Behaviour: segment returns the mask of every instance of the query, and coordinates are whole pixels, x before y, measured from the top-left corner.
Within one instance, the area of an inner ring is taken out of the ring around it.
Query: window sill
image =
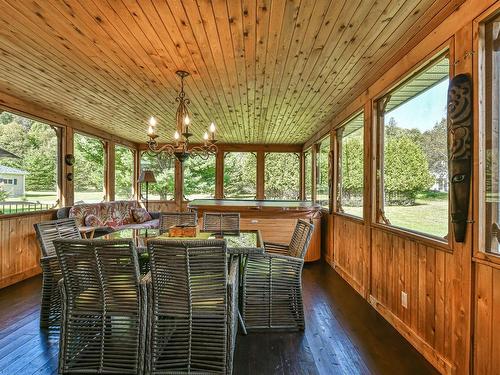
[[[341,218],[346,219],[350,221],[356,222],[360,224],[364,224],[365,222],[364,218],[346,213],[337,212],[333,212],[333,215]]]
[[[473,257],[472,258],[474,262],[483,264],[495,268],[500,269],[500,254],[489,253],[482,251],[476,251]]]
[[[449,253],[453,253],[453,250],[448,240],[433,237],[406,229],[385,224],[379,223],[372,223],[370,227],[392,233],[411,240],[431,246]]]

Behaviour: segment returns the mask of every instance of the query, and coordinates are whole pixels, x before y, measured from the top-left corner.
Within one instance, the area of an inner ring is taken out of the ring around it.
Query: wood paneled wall
[[[55,214],[54,210],[37,213],[0,217],[0,288],[10,285],[42,272],[39,266],[40,251],[37,242],[35,232],[33,226],[36,223],[53,219]]]
[[[371,203],[375,201],[375,160],[373,151],[376,143],[373,107],[377,98],[392,87],[410,72],[433,56],[439,50],[449,46],[453,74],[474,73],[477,66],[477,32],[474,27],[474,20],[489,9],[500,11],[500,3],[492,0],[467,0],[460,8],[439,25],[417,46],[398,58],[391,68],[386,70],[375,83],[342,111],[326,130],[331,132],[361,108],[365,108],[365,175],[365,220],[359,220],[335,213],[324,219],[324,228],[334,234],[324,233],[322,238],[329,238],[330,243],[325,243],[325,255],[327,260],[348,283],[357,291],[443,374],[500,374],[500,304],[500,262],[490,262],[486,259],[473,259],[472,255],[478,251],[478,224],[469,224],[466,243],[455,243],[452,233],[446,243],[375,223],[375,217]],[[478,223],[480,213],[476,205],[482,193],[474,183],[469,221]],[[474,174],[475,182],[480,174],[480,160],[476,159]],[[306,148],[326,133],[319,133],[305,144]],[[407,307],[402,306],[402,291],[408,295]],[[479,148],[476,138],[475,151]],[[476,106],[479,100],[475,93]],[[476,124],[476,133],[481,128]]]

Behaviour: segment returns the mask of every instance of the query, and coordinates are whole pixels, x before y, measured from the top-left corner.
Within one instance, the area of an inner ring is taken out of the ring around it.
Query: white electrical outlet
[[[258,220],[254,219],[253,220],[252,218],[251,223],[254,224],[258,223]]]
[[[406,293],[402,291],[401,292],[401,303],[404,308],[407,308],[408,306],[408,302],[407,293]]]

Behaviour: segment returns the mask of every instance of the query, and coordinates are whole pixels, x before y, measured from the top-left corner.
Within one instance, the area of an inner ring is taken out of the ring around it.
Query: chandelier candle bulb
[[[215,133],[216,127],[215,129],[215,124],[212,122],[210,126],[211,138],[211,140],[214,140],[215,138]]]
[[[204,134],[203,140],[204,138],[204,143],[206,146],[209,138],[209,136],[207,132],[206,131]]]
[[[157,121],[155,117],[153,116],[151,116],[149,120],[149,124],[151,127],[155,127],[157,123]]]
[[[179,145],[179,138],[180,136],[178,131],[175,131],[174,136],[175,142],[175,146],[178,147]]]

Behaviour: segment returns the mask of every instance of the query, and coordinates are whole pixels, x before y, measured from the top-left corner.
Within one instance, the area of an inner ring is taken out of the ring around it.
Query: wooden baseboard
[[[39,274],[41,273],[41,269],[39,266],[35,266],[22,272],[0,279],[0,289],[4,288],[8,286],[19,282]]]
[[[371,295],[368,296],[368,301],[375,309],[385,319],[414,347],[442,374],[451,375],[456,373],[456,367],[446,358],[424,340],[395,315],[384,305]]]
[[[364,287],[357,281],[353,278],[351,276],[343,267],[333,261],[327,259],[327,261],[332,268],[347,282],[350,286],[364,298],[366,298],[367,293]]]

